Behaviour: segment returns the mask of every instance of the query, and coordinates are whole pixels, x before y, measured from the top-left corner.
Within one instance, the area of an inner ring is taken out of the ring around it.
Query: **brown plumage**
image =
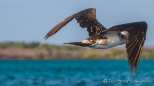
[[[135,66],[135,71],[137,70],[138,64],[142,51],[145,39],[146,39],[147,23],[143,21],[141,22],[136,22],[124,24],[114,26],[100,33],[104,33],[108,31],[128,31],[129,35],[128,40],[126,42],[126,49],[127,55],[129,62],[130,67],[131,65],[130,72],[132,72],[132,70]]]
[[[87,30],[89,34],[89,38],[86,39],[88,40],[92,40],[92,44],[94,41],[95,43],[97,39],[102,39],[102,36],[108,32],[111,31],[115,31],[119,32],[126,31],[129,33],[128,37],[126,41],[126,49],[127,55],[129,62],[130,67],[131,65],[130,71],[131,73],[133,69],[135,66],[135,72],[136,72],[138,65],[139,60],[141,56],[142,51],[145,39],[146,39],[147,23],[143,21],[139,22],[136,22],[124,24],[114,26],[108,29],[106,29],[101,23],[100,24],[96,18],[96,9],[94,8],[89,8],[76,13],[70,16],[63,20],[50,30],[45,37],[45,39],[53,35],[64,26],[68,23],[75,18],[79,24],[82,28],[87,28]],[[71,44],[85,46],[89,45],[91,44],[87,44],[80,42],[73,42],[68,44]]]
[[[100,24],[96,18],[96,9],[94,8],[89,8],[91,9],[86,9],[77,13],[74,14],[70,16],[63,20],[50,30],[45,37],[45,39],[46,39],[54,34],[64,26],[75,18],[81,27],[84,28],[86,27],[88,32],[89,32],[89,36],[91,36],[99,34],[99,32],[100,32],[106,29],[103,25]]]

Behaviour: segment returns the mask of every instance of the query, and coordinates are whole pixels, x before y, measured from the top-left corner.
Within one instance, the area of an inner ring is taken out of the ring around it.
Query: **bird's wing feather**
[[[123,24],[114,26],[110,28],[103,32],[112,31],[128,31],[129,35],[129,36],[126,42],[126,49],[127,55],[129,62],[130,67],[131,65],[130,72],[131,73],[133,68],[135,67],[135,74],[138,66],[138,64],[142,51],[142,47],[143,49],[144,42],[146,38],[147,24],[147,23],[143,21],[144,22],[138,22]]]
[[[64,26],[68,23],[74,19],[74,14],[66,18],[59,23],[55,26],[48,32],[44,38],[46,39],[51,36],[53,35],[58,31]]]
[[[97,35],[102,31],[106,30],[106,29],[101,23],[100,24],[96,18],[96,9],[92,8],[89,9],[88,9],[78,12],[75,16],[75,18],[82,28],[85,28],[86,26],[88,33],[89,31],[89,36]]]
[[[63,20],[54,27],[46,34],[45,39],[46,39],[51,36],[53,35],[58,31],[64,26],[68,23],[75,18],[81,27],[84,28],[86,27],[88,32],[89,32],[89,36],[91,36],[99,34],[99,32],[100,32],[107,29],[104,27],[104,26],[100,24],[96,18],[96,9],[94,8],[88,8],[90,9],[86,9],[72,15]]]

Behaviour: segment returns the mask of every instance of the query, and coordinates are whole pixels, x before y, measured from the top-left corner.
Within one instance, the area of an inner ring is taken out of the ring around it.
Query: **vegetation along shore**
[[[0,42],[0,59],[127,59],[127,55],[125,50],[125,46],[123,46],[107,49],[96,49],[86,48],[69,45],[57,45],[44,43],[34,42]],[[153,59],[154,57],[154,46],[145,46],[143,50],[142,56],[141,58],[149,59]]]

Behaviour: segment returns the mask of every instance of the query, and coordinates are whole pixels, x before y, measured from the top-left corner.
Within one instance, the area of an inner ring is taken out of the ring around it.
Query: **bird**
[[[84,47],[86,47],[98,49],[106,49],[120,45],[125,44],[128,61],[128,63],[130,67],[130,75],[134,69],[134,74],[136,74],[137,69],[138,65],[141,55],[143,48],[144,43],[146,39],[146,33],[148,25],[147,24],[145,21],[134,22],[121,24],[113,26],[109,28],[106,28],[97,20],[96,15],[96,9],[94,8],[87,8],[89,9],[85,9],[71,15],[63,20],[55,26],[46,34],[44,38],[46,39],[51,36],[58,32],[59,30],[67,24],[74,19],[75,19],[80,26],[82,28],[86,28],[88,33],[89,33],[89,37],[83,40],[77,42],[73,42],[65,43],[63,44],[69,44]]]

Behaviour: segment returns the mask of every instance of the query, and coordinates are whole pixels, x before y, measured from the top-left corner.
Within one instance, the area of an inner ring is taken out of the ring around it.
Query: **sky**
[[[142,21],[146,21],[148,25],[147,36],[145,43],[145,45],[154,45],[154,33],[153,35],[154,29],[154,9],[153,11],[154,5],[154,0],[122,0],[70,0],[0,0],[0,42],[9,41],[16,41],[23,42],[21,41],[28,42],[35,41],[43,43],[58,44],[62,44],[68,42],[78,41],[89,37],[85,27],[83,30],[77,23],[76,20],[71,21],[71,22],[64,27],[57,33],[53,36],[49,38],[46,40],[44,40],[44,37],[47,33],[52,28],[58,23],[62,20],[71,15],[79,11],[89,8],[96,8],[96,16],[99,22],[105,26],[107,28],[109,28],[115,25],[133,22]]]

